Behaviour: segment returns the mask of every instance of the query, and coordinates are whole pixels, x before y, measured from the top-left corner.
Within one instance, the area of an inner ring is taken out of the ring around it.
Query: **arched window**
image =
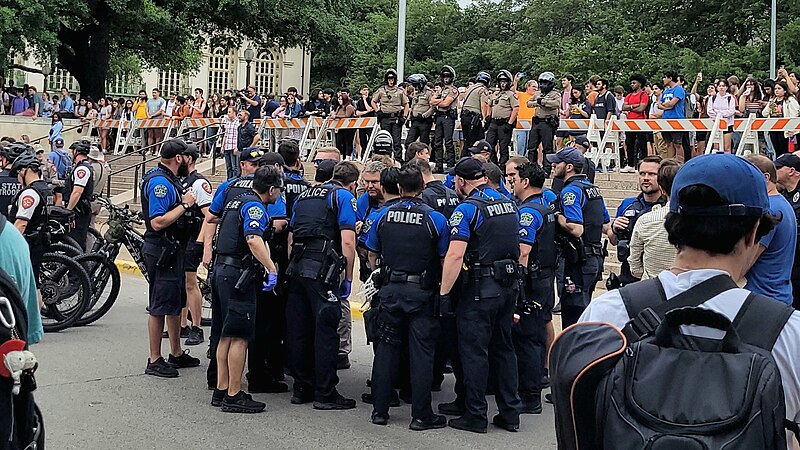
[[[212,53],[208,55],[208,73],[207,94],[209,97],[214,93],[222,94],[227,90],[232,89],[231,82],[231,75],[234,64],[231,54],[220,47],[214,49]]]
[[[269,51],[264,51],[253,61],[254,69],[254,84],[259,95],[271,93],[278,94],[278,74],[277,69],[278,65],[278,61],[273,52]]]

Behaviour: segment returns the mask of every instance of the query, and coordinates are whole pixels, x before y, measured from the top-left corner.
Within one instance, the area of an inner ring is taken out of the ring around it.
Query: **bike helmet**
[[[487,86],[491,83],[491,76],[488,72],[484,71],[480,71],[476,76],[476,82],[481,83]]]
[[[377,132],[373,145],[373,154],[382,154],[391,155],[393,148],[394,144],[393,139],[390,133],[386,130],[381,130]]]
[[[389,79],[393,79],[397,80],[398,76],[396,70],[394,69],[387,69],[384,75],[384,82],[387,83]]]
[[[427,85],[427,80],[425,76],[421,74],[412,74],[407,78],[407,82],[414,86],[418,88]]]
[[[18,157],[22,154],[29,151],[33,154],[33,150],[31,146],[23,142],[14,142],[4,147],[0,153],[0,156],[2,156],[10,163],[14,161]]]
[[[89,142],[84,140],[80,140],[82,141],[77,141],[71,144],[69,148],[81,154],[88,155],[91,150],[91,146]]]
[[[450,81],[455,80],[456,76],[456,72],[455,71],[451,66],[447,65],[446,65],[441,68],[440,73],[441,78],[449,78],[452,80]]]
[[[32,149],[31,149],[24,152],[15,158],[10,169],[10,176],[16,177],[20,170],[27,168],[33,169],[33,170],[38,172],[41,166],[40,161],[36,158],[35,154]]]
[[[555,75],[551,72],[544,72],[538,77],[539,87],[540,91],[544,94],[548,94],[554,89],[555,85]]]
[[[503,82],[512,82],[513,79],[511,73],[507,70],[502,70],[497,74],[497,79],[498,83]]]
[[[549,72],[543,72],[543,73],[539,75],[538,80],[541,84],[542,81],[548,82],[555,83],[555,77],[553,73],[548,71]]]

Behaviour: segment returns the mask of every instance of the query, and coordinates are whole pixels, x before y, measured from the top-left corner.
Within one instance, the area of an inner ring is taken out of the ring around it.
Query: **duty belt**
[[[508,122],[509,117],[504,117],[506,118],[497,117],[499,118],[493,118],[493,121],[499,121]]]
[[[389,279],[390,282],[395,282],[400,283],[405,282],[417,284],[421,284],[422,280],[422,275],[412,275],[406,274],[402,272],[391,272]]]
[[[585,254],[588,256],[603,256],[603,249],[601,244],[586,244],[584,247]]]
[[[223,255],[218,255],[215,259],[216,263],[224,264],[240,269],[242,268],[242,263],[241,258],[231,256]]]
[[[470,271],[473,276],[484,278],[485,277],[494,277],[495,273],[494,268],[490,266],[475,265],[472,266]]]

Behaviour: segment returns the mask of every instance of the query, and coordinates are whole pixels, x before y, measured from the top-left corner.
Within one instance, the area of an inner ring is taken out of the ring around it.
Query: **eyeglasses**
[[[285,187],[283,186],[272,186],[270,187],[276,189],[281,193],[283,193],[285,191]]]

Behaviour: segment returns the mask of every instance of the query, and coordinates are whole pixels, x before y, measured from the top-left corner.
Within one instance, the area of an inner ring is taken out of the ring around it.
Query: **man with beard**
[[[638,182],[641,193],[634,197],[627,198],[619,205],[615,219],[611,223],[611,231],[608,236],[611,243],[617,245],[617,256],[621,264],[619,280],[622,286],[640,280],[631,273],[629,264],[627,260],[630,253],[629,244],[635,223],[641,215],[651,210],[655,205],[663,206],[666,202],[661,193],[657,180],[661,160],[660,156],[646,156],[640,163],[638,169]]]

